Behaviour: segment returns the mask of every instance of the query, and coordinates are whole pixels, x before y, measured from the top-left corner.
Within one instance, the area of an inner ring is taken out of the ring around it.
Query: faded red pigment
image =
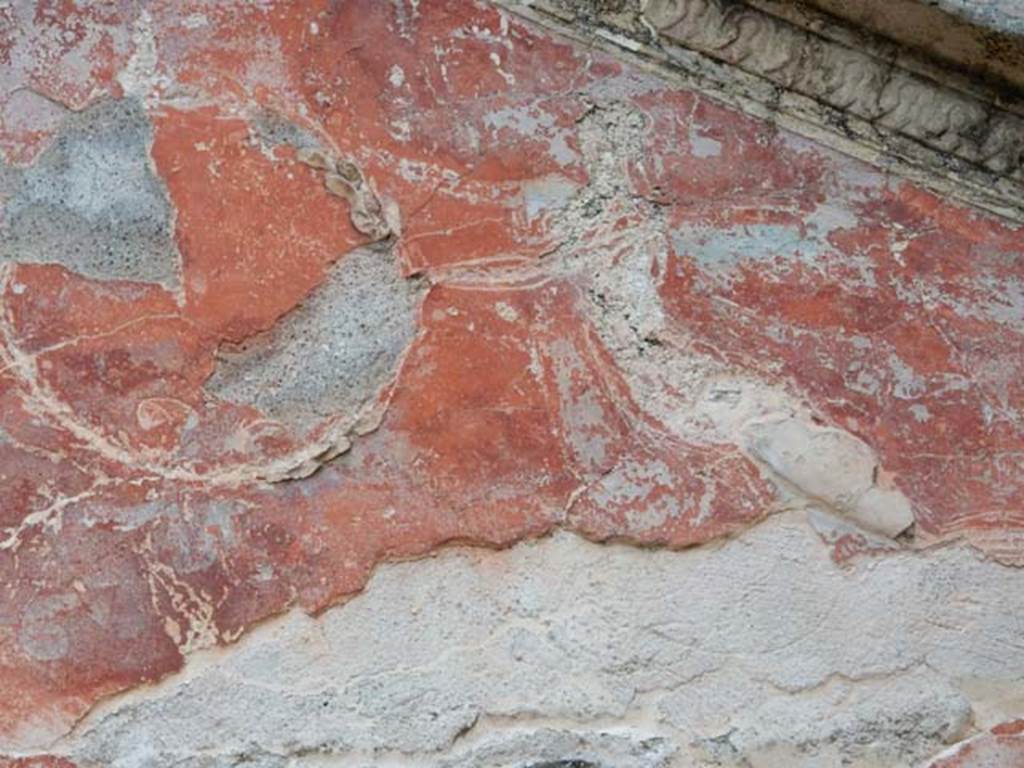
[[[416,16],[383,2],[241,4],[173,1],[147,4],[163,97],[147,106],[154,133],[151,157],[176,213],[175,239],[182,258],[180,295],[159,285],[87,279],[56,265],[10,264],[3,267],[0,331],[0,474],[4,483],[0,569],[0,733],[59,735],[101,699],[181,669],[185,652],[206,642],[231,643],[251,626],[296,604],[316,613],[361,590],[376,562],[419,556],[452,541],[499,548],[564,526],[592,538],[683,548],[741,530],[773,511],[775,491],[737,445],[686,442],[641,408],[584,311],[589,275],[546,269],[556,249],[616,251],[652,201],[665,211],[664,237],[650,257],[658,298],[679,339],[722,364],[796,393],[820,418],[865,440],[913,506],[921,541],[965,539],[1005,563],[1024,564],[1024,426],[1024,327],[1011,318],[1024,241],[1021,229],[890,179],[700,96],[666,87],[619,63],[541,34],[469,0],[423,0]],[[263,333],[317,290],[332,265],[369,240],[349,222],[347,206],[289,146],[264,152],[249,140],[253,106],[274,111],[352,160],[401,223],[395,242],[405,273],[429,281],[416,338],[383,398],[382,424],[310,477],[287,483],[259,482],[259,468],[300,448],[307,435],[257,428],[267,418],[253,406],[216,399],[204,390],[220,346]],[[117,77],[136,50],[137,3],[79,4],[40,2],[33,27],[18,37],[0,22],[0,63],[15,61],[14,46],[31,47],[30,62],[0,78],[0,146],[11,163],[29,165],[51,139],[58,123],[14,124],[24,88],[75,109],[123,92]],[[554,179],[570,191],[588,184],[577,128],[598,89],[628,83],[630,105],[646,118],[644,161],[629,161],[630,199],[569,246],[555,237],[555,211],[531,216],[524,201],[527,184]],[[772,235],[757,256],[715,262],[680,245],[679,230],[703,241]],[[998,731],[965,746],[935,767],[981,766],[992,749],[1024,759],[1019,733]],[[634,498],[603,493],[603,484],[626,464],[647,483]],[[636,513],[668,498],[678,511],[653,525]],[[857,537],[837,542],[837,560],[860,553]],[[69,766],[43,758],[0,762],[12,766]],[[572,417],[583,406],[600,418]],[[209,24],[186,23],[200,10]],[[75,20],[90,15],[90,34]]]

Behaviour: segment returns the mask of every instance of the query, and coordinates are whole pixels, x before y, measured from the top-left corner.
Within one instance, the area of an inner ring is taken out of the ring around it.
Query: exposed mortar
[[[199,768],[233,768],[240,765],[291,766],[298,758],[322,766],[512,766],[579,761],[610,768],[697,766],[909,766],[1007,714],[997,684],[1014,675],[1024,658],[1011,650],[1013,615],[1023,609],[1015,573],[960,549],[898,555],[840,571],[797,515],[776,517],[722,546],[673,553],[591,544],[567,533],[495,554],[452,549],[425,561],[380,566],[362,596],[315,619],[293,613],[255,629],[234,648],[195,654],[184,671],[152,688],[130,692],[101,705],[57,748],[84,768],[171,764]]]
[[[373,404],[384,388],[394,379],[403,356],[417,333],[419,308],[427,287],[423,280],[403,278],[393,247],[386,243],[353,251],[340,259],[314,294],[268,331],[235,347],[221,349],[217,369],[205,386],[211,395],[238,403],[249,404],[301,435],[328,419],[339,418],[355,422],[362,411]]]

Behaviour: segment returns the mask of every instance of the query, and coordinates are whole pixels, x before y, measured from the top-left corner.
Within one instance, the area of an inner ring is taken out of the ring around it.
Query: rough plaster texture
[[[322,765],[526,765],[554,758],[587,760],[601,766],[768,765],[910,765],[934,753],[970,730],[1011,716],[1014,703],[1000,698],[997,685],[1017,675],[1024,660],[1016,635],[1024,600],[1017,574],[959,547],[863,562],[843,570],[835,565],[800,515],[779,516],[724,544],[676,553],[588,543],[567,533],[495,554],[456,549],[427,560],[380,567],[361,596],[314,619],[294,612],[260,628],[229,653],[200,654],[176,677],[100,708],[81,727],[67,749],[81,766],[180,765],[184,766],[293,765],[301,754]]]
[[[172,211],[163,185],[153,172],[149,155],[151,128],[140,104],[132,99],[99,103],[62,122],[60,133],[32,166],[21,170],[7,169],[0,260],[43,263],[60,263],[75,272],[92,278],[132,280],[175,286],[180,269],[179,258],[173,239]]]
[[[1009,91],[1024,85],[1024,6],[1015,0],[866,0],[854,4],[837,0],[810,0],[810,4],[838,17],[850,21],[858,28],[881,35],[898,44],[905,50],[915,50],[951,65],[955,70],[980,75],[1007,86]],[[779,7],[776,0],[767,0],[767,5]]]
[[[0,763],[4,768],[388,766],[571,768],[1013,766],[1024,751],[1020,624],[1024,546],[1024,233],[1019,222],[926,190],[846,122],[848,154],[785,125],[793,100],[759,42],[775,29],[803,42],[802,27],[751,24],[750,7],[688,0],[685,11],[723,12],[725,47],[666,64],[602,25],[611,16],[637,24],[636,3],[592,3],[565,35],[498,6],[472,0],[172,3],[0,3],[0,641]],[[944,85],[897,93],[882,128],[934,153],[911,177],[957,179],[965,163],[988,163],[986,180],[1014,172],[1013,136],[980,160],[971,154],[999,132],[977,134]],[[831,95],[861,94],[857,109],[888,103],[857,68],[824,83]],[[1020,206],[995,182],[985,200]],[[665,27],[685,44],[694,26]],[[894,68],[886,84],[919,81]]]
[[[335,266],[310,298],[264,335],[253,338],[230,350],[222,350],[217,369],[206,384],[207,391],[216,397],[251,405],[272,419],[302,432],[338,414],[357,414],[376,399],[384,385],[394,377],[402,357],[415,336],[419,306],[423,293],[421,282],[404,278],[390,249],[369,247],[351,253],[341,264]]]
[[[938,0],[937,5],[951,12],[963,15],[985,26],[995,30],[1004,31],[1019,35],[1024,35],[1024,10],[1019,3],[1014,0],[974,0],[970,3],[966,0]]]

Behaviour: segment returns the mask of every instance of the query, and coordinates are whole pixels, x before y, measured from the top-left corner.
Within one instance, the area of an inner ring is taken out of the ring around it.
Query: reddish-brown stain
[[[1024,735],[1022,735],[1021,720],[995,726],[989,731],[967,741],[962,745],[951,750],[943,756],[928,764],[928,768],[1013,768],[1024,764]]]

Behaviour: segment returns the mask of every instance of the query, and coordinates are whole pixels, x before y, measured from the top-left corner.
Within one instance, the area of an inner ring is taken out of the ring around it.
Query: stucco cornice
[[[664,75],[796,131],[973,204],[1017,220],[1024,220],[1024,99],[1007,79],[996,83],[964,66],[943,61],[882,35],[806,5],[767,0],[649,0],[643,3],[562,3],[554,0],[504,1],[500,4],[578,38],[582,37],[624,56],[641,59]]]

